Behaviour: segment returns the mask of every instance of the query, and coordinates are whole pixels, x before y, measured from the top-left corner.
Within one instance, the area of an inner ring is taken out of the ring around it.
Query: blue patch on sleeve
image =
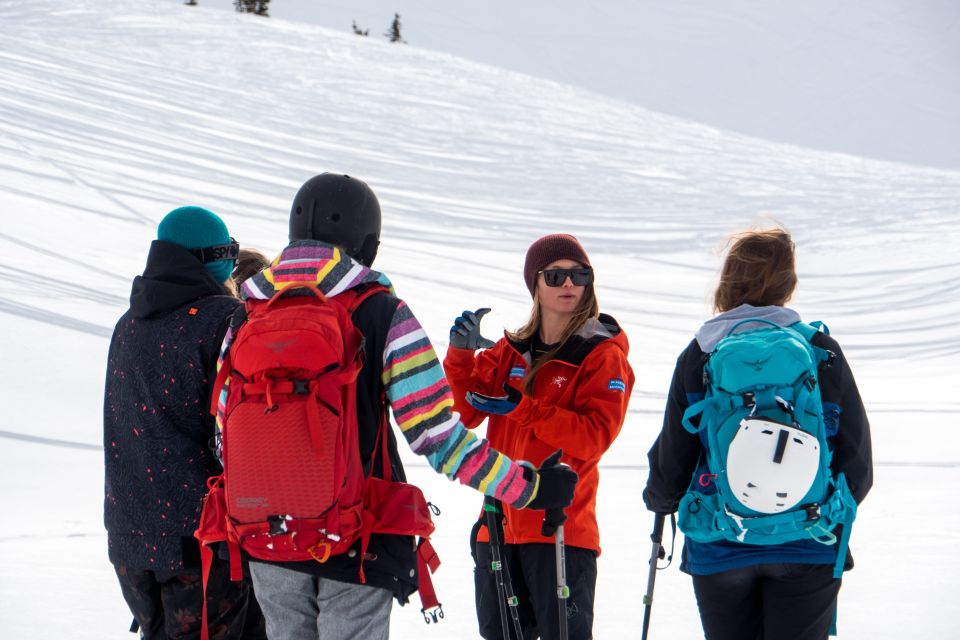
[[[523,378],[525,374],[525,369],[522,367],[514,367],[510,370],[509,377],[511,379],[516,379]]]
[[[609,381],[608,386],[608,390],[619,391],[617,392],[625,393],[625,382],[620,378],[614,378]]]

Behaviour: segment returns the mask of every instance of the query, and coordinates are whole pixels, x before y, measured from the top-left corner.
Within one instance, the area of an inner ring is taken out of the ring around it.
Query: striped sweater
[[[426,333],[408,306],[401,301],[390,320],[383,356],[381,377],[395,421],[413,451],[426,458],[433,469],[517,508],[525,507],[536,494],[538,476],[526,481],[521,467],[464,427],[457,412],[453,411],[453,397],[441,365]],[[269,268],[245,282],[241,290],[242,299],[269,299],[293,282],[311,282],[330,297],[364,284],[380,284],[394,292],[392,285],[385,275],[359,264],[336,247],[321,241],[294,241],[274,260]],[[218,365],[219,370],[236,334],[237,327],[231,327],[224,340]],[[229,385],[223,388],[219,399],[217,425],[222,429],[225,404]],[[311,295],[305,290],[292,290],[283,295]]]

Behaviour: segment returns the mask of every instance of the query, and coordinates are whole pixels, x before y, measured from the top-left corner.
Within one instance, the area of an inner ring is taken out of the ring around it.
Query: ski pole
[[[562,524],[557,527],[555,538],[555,547],[557,582],[557,590],[559,621],[559,640],[568,640],[568,627],[566,602],[569,597],[570,591],[566,581],[564,527]]]
[[[518,599],[514,593],[508,566],[503,560],[503,517],[502,502],[488,496],[484,500],[483,508],[487,517],[487,525],[490,542],[491,566],[494,573],[497,586],[503,640],[510,640],[511,636],[509,629],[511,621],[515,632],[515,639],[523,640],[522,630],[517,609],[518,605]]]
[[[663,556],[664,550],[661,544],[665,518],[667,514],[661,513],[655,513],[654,527],[651,535],[652,545],[652,549],[649,564],[649,569],[647,587],[647,591],[643,598],[644,608],[645,606],[642,629],[642,640],[647,640],[651,612],[653,600],[653,594],[657,569],[658,560]]]

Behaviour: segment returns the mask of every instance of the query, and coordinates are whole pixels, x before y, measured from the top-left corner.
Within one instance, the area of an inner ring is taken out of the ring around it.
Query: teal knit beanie
[[[185,206],[173,210],[166,215],[160,223],[158,229],[158,240],[173,243],[188,249],[197,249],[231,243],[231,237],[224,222],[214,213],[204,208],[195,206]],[[221,260],[203,264],[218,282],[222,283],[229,279],[235,265],[235,260]]]

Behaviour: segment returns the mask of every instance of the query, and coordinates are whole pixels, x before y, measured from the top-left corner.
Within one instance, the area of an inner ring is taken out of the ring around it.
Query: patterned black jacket
[[[104,401],[105,488],[104,521],[107,529],[110,561],[118,567],[172,572],[199,568],[199,548],[193,538],[208,477],[220,473],[220,466],[208,445],[215,428],[208,406],[218,351],[229,317],[241,303],[227,293],[194,256],[177,245],[155,240],[151,247],[144,273],[133,280],[130,309],[119,319],[110,342]]]

